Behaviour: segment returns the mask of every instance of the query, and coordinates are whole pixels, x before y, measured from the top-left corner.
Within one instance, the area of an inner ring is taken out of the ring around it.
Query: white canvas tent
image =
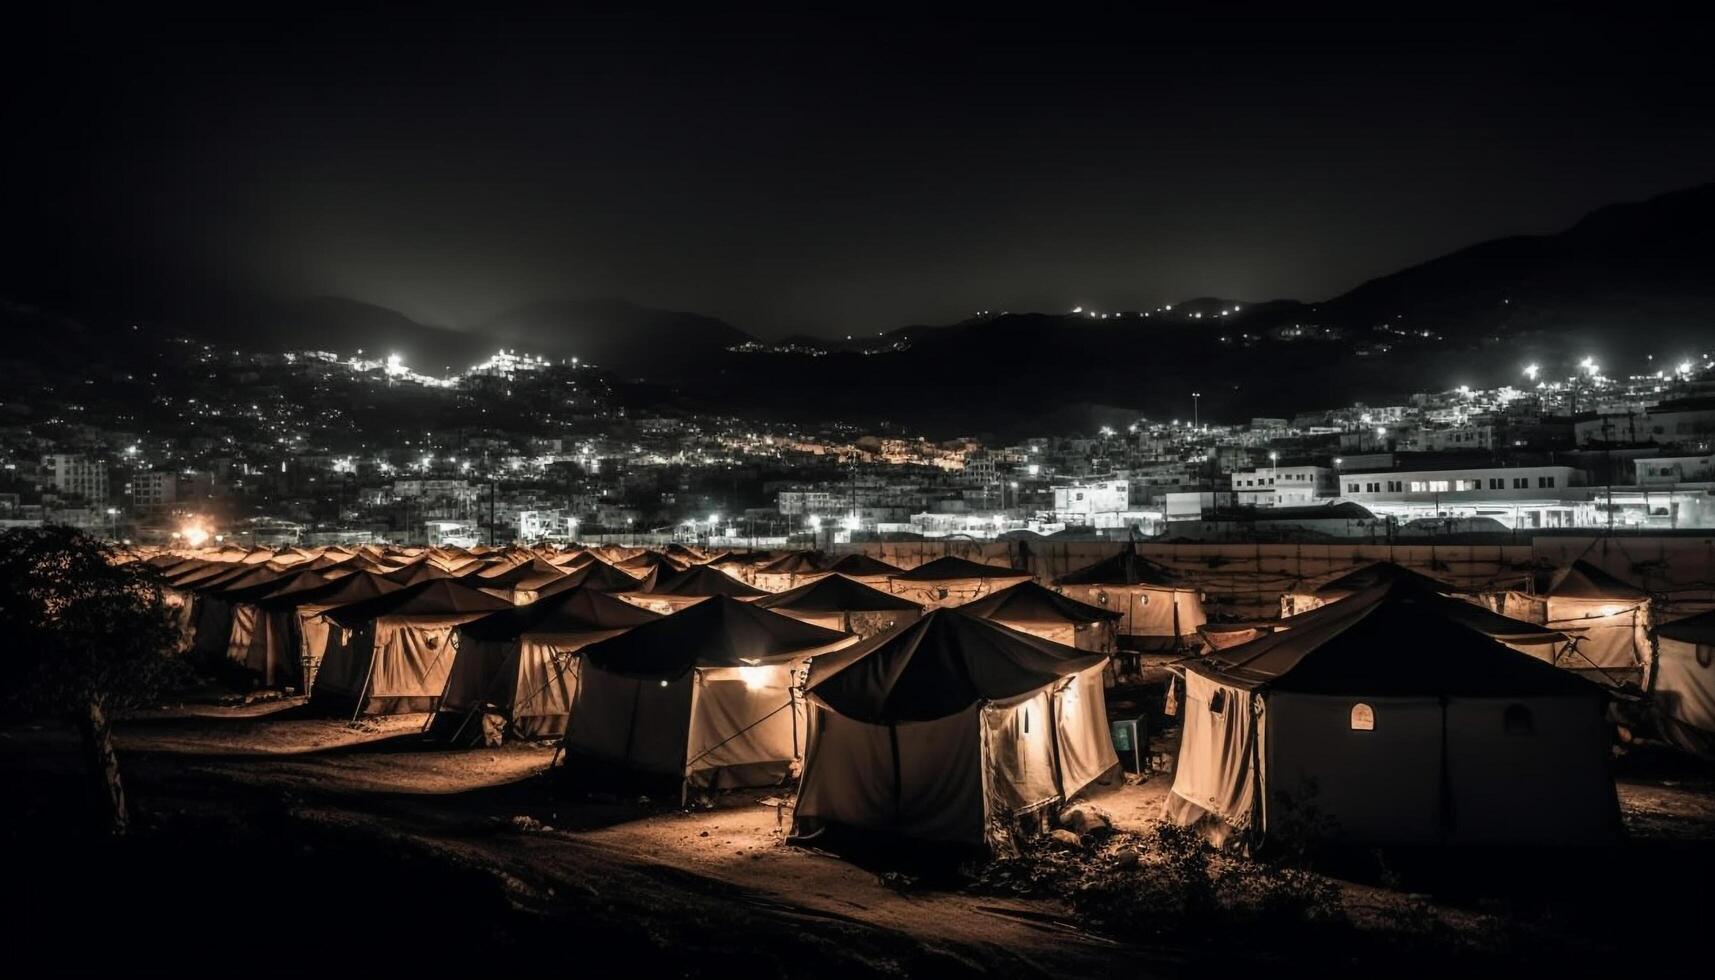
[[[865,638],[918,618],[924,612],[917,604],[905,598],[881,591],[839,574],[829,574],[791,590],[766,596],[754,601],[756,606],[784,614],[805,622]]]
[[[450,579],[434,579],[322,613],[342,629],[343,643],[330,644],[311,689],[311,703],[330,711],[355,715],[433,712],[444,690],[458,649],[454,627],[498,610],[512,608],[511,603]]]
[[[1651,699],[1661,736],[1677,747],[1705,758],[1715,758],[1715,610],[1661,625],[1657,630]]]
[[[1604,689],[1495,642],[1447,614],[1462,602],[1394,582],[1309,615],[1310,622],[1184,663],[1181,747],[1164,817],[1182,826],[1198,826],[1215,843],[1255,844],[1276,831],[1309,829],[1352,846],[1601,844],[1613,840],[1621,827],[1609,759],[1611,736]]]
[[[1164,567],[1140,556],[1130,541],[1121,551],[1112,557],[1061,576],[1054,582],[1061,592],[1084,603],[1121,613],[1115,630],[1128,648],[1147,650],[1181,649],[1194,645],[1207,618],[1199,590],[1180,584],[1176,576]]]
[[[954,610],[942,609],[813,662],[806,688],[811,703],[809,744],[793,822],[794,838],[849,835],[987,847],[999,853],[1013,853],[1020,836],[1041,829],[1061,805],[1118,764],[1108,730],[1101,679],[1108,657],[1070,648]]]
[[[1068,646],[1092,652],[1111,653],[1115,647],[1115,624],[1124,616],[1120,612],[1080,602],[1030,581],[1026,581],[989,594],[958,607],[964,612]]]
[[[713,596],[669,616],[584,648],[578,687],[564,745],[572,770],[606,769],[672,783],[685,793],[779,784],[798,774],[805,726],[798,676],[812,657],[854,643],[854,637],[806,623],[724,596]]]
[[[458,648],[433,725],[455,740],[482,736],[478,714],[492,712],[504,719],[507,736],[532,739],[563,736],[574,702],[580,673],[577,652],[587,645],[619,635],[630,628],[660,619],[659,615],[594,589],[571,589],[516,609],[496,612],[458,627]]]
[[[1544,625],[1574,635],[1574,652],[1562,662],[1562,666],[1590,673],[1592,678],[1614,683],[1630,682],[1647,687],[1651,656],[1649,637],[1651,606],[1650,595],[1585,562],[1578,561],[1555,574],[1545,592]]]

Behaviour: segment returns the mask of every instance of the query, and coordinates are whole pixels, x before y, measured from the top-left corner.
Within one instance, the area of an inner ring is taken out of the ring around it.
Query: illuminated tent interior
[[[716,596],[615,637],[584,647],[576,698],[564,742],[569,763],[675,783],[681,792],[781,784],[798,773],[804,730],[804,711],[797,678],[810,658],[851,644],[854,638],[724,596]]]
[[[1121,613],[1115,630],[1126,646],[1144,650],[1181,649],[1196,642],[1199,627],[1207,621],[1200,591],[1180,584],[1172,571],[1138,554],[1129,540],[1122,550],[1111,557],[1060,576],[1054,583],[1064,594],[1085,603]]]

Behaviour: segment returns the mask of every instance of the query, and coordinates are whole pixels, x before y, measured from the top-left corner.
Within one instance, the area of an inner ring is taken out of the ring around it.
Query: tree
[[[185,675],[186,664],[174,655],[175,633],[158,573],[144,562],[120,563],[112,548],[69,527],[16,528],[0,535],[0,670],[6,674],[0,697],[9,713],[62,719],[74,725],[80,734],[91,784],[109,833],[122,836],[129,828],[129,815],[110,729],[110,715],[142,704]]]

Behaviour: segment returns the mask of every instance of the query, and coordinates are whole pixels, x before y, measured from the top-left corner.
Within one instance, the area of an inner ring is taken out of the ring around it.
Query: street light
[[[1194,428],[1200,428],[1200,392],[1193,392],[1192,394],[1194,405]]]

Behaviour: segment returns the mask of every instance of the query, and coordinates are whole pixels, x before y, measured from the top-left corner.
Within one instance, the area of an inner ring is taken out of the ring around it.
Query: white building
[[[108,477],[106,464],[83,455],[73,454],[57,454],[42,457],[41,465],[43,480],[61,494],[78,496],[93,504],[104,504],[108,495]]]
[[[1448,470],[1345,473],[1340,476],[1341,498],[1360,504],[1377,515],[1404,521],[1436,517],[1489,518],[1514,529],[1593,526],[1606,522],[1598,517],[1582,471],[1566,466],[1524,466],[1516,467],[1464,468]]]
[[[1130,482],[1122,479],[1079,483],[1052,487],[1055,519],[1069,523],[1091,525],[1095,523],[1095,515],[1124,512],[1130,509]]]
[[[1245,471],[1235,471],[1231,476],[1236,503],[1242,506],[1307,506],[1336,493],[1334,471],[1330,468],[1312,465],[1278,466],[1273,465]]]
[[[1412,442],[1417,450],[1428,452],[1451,452],[1471,450],[1492,450],[1494,446],[1494,426],[1485,424],[1481,425],[1472,424],[1441,428],[1427,428],[1418,430]]]

